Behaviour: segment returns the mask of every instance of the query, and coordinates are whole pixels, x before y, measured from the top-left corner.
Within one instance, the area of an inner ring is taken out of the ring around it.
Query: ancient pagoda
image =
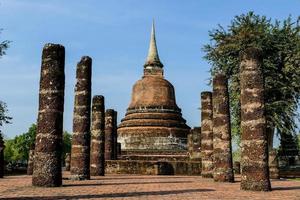
[[[155,36],[155,28],[153,22],[152,27],[149,51],[144,66],[144,72],[143,77],[134,84],[132,92],[132,97],[124,119],[121,120],[121,123],[118,128],[118,140],[121,144],[122,151],[133,152],[137,153],[140,152],[145,153],[166,152],[186,151],[187,147],[187,136],[190,130],[190,127],[186,125],[186,120],[182,118],[181,109],[176,105],[174,86],[164,78],[164,74],[163,65],[159,58]]]

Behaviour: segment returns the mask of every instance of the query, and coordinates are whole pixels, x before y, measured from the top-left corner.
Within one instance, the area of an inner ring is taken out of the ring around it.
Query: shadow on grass
[[[23,197],[18,197],[4,198],[0,198],[0,199],[11,200],[34,200],[38,199],[43,200],[54,199],[52,200],[72,199],[80,199],[99,198],[109,198],[128,197],[135,197],[153,195],[151,196],[162,195],[170,195],[177,194],[190,193],[203,192],[207,192],[216,191],[212,189],[188,189],[186,190],[177,190],[163,191],[159,191],[139,192],[119,193],[100,194],[98,195],[89,194],[87,195],[82,195],[62,196],[43,196]]]
[[[115,183],[101,183],[103,182],[95,183],[87,183],[71,184],[64,184],[63,187],[76,187],[91,186],[114,185],[129,185],[150,184],[162,184],[183,183],[191,183],[194,181],[164,181],[166,182],[163,181],[159,182],[127,182],[119,183],[121,182]]]

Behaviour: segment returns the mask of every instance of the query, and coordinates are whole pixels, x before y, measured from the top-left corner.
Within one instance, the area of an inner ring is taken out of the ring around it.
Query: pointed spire
[[[160,61],[157,48],[155,36],[155,28],[154,21],[153,19],[151,34],[150,44],[148,54],[146,61],[144,65],[145,68],[149,66],[154,67],[158,67],[162,68],[163,66],[163,65]]]

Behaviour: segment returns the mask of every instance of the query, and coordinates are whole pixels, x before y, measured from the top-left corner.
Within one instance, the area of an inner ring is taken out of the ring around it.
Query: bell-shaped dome
[[[177,104],[176,106],[175,94],[173,85],[162,77],[158,76],[144,76],[143,78],[137,81],[133,87],[132,94],[131,102],[128,109],[135,109],[141,107],[156,108],[169,108],[178,109]]]

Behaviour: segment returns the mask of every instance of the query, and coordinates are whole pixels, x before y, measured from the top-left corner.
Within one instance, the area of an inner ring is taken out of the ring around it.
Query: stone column
[[[206,91],[201,93],[201,139],[202,169],[201,176],[205,178],[213,178],[213,166],[214,168],[213,161],[213,121],[212,123],[213,117],[212,96],[211,92]]]
[[[103,96],[98,95],[93,97],[92,110],[92,115],[91,136],[91,156],[90,165],[91,175],[96,176],[104,176],[105,172],[105,162],[104,158],[105,140],[105,134],[104,130],[105,124],[105,111],[104,96]]]
[[[189,134],[187,136],[187,144],[188,148],[187,148],[189,155],[190,159],[194,158],[193,157],[193,137],[192,130],[190,130]]]
[[[278,160],[277,153],[276,149],[271,149],[269,152],[269,171],[270,175],[269,173],[271,179],[277,179],[281,178],[279,176],[279,165]]]
[[[4,149],[5,147],[2,135],[0,132],[0,178],[3,178],[4,176],[5,165],[4,160]]]
[[[195,161],[200,161],[201,159],[201,128],[199,127],[194,127],[194,128],[190,130],[190,134],[188,134],[188,150],[190,154],[190,158]]]
[[[266,122],[264,110],[264,86],[263,75],[261,69],[262,58],[260,50],[253,48],[249,48],[241,53],[240,73],[241,101],[241,169],[242,173],[241,178],[241,190],[268,191],[271,189],[269,178],[268,159],[268,147],[266,129]]]
[[[80,180],[85,180],[90,179],[90,120],[91,98],[91,81],[92,63],[92,59],[87,56],[83,56],[77,66],[77,70],[76,74],[77,82],[75,88],[75,101],[74,105],[73,128],[73,132],[71,154],[71,179]]]
[[[62,45],[54,44],[45,44],[42,55],[42,61],[40,82],[39,101],[39,107],[37,127],[37,133],[35,143],[35,152],[32,182],[33,186],[48,186],[50,187],[62,185],[61,158],[62,147],[63,127],[64,96],[65,80],[64,68],[65,62],[65,49]]]
[[[236,174],[240,174],[240,162],[236,161],[233,163],[234,173]]]
[[[31,145],[29,151],[28,161],[27,170],[27,175],[32,175],[33,173],[33,169],[34,155],[35,143],[34,143],[32,144]]]
[[[121,143],[118,142],[117,145],[117,153],[120,157],[121,153]]]
[[[113,136],[113,159],[116,160],[117,160],[117,140],[118,136],[117,131],[117,111],[114,111],[114,122],[113,127],[114,131]]]
[[[214,171],[213,176],[215,181],[226,182],[234,182],[233,166],[232,159],[231,133],[230,122],[229,99],[227,80],[226,76],[222,74],[216,74],[213,79],[213,149],[214,167]]]
[[[70,167],[71,155],[70,153],[66,153],[65,164],[65,171],[70,171]]]
[[[112,109],[107,109],[105,113],[105,160],[113,160],[114,156],[113,152],[114,136],[114,119],[115,111]]]

